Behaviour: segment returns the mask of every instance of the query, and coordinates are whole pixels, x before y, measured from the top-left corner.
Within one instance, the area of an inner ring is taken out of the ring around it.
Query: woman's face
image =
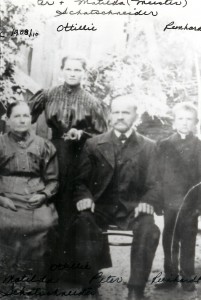
[[[22,102],[22,103],[14,107],[13,108],[10,116],[7,121],[7,122],[10,127],[10,129],[11,131],[15,131],[20,133],[25,132],[29,130],[31,126],[31,118],[29,106],[24,102]]]
[[[64,66],[63,71],[64,78],[66,83],[72,86],[80,84],[83,77],[85,71],[84,70],[81,61],[72,59],[67,59]]]

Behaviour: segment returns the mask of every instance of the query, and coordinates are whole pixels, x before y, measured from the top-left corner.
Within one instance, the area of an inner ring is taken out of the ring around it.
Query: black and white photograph
[[[201,0],[2,0],[0,4],[0,207],[0,299],[22,300],[60,300],[64,299],[99,300],[201,300],[201,35]]]

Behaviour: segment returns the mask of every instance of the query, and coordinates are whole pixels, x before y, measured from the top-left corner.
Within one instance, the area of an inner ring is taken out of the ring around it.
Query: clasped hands
[[[38,208],[42,206],[46,200],[46,195],[44,194],[34,194],[29,200],[27,204],[27,208],[29,209],[33,209]],[[17,210],[17,209],[12,200],[5,196],[0,196],[0,206],[4,207],[5,208],[9,209],[16,212]]]
[[[134,210],[134,216],[135,218],[139,216],[140,213],[144,213],[148,214],[153,215],[154,211],[153,206],[150,205],[146,203],[139,203],[137,207]],[[78,211],[81,211],[89,209],[92,211],[90,212],[94,212],[95,206],[95,204],[92,199],[88,198],[86,198],[81,200],[77,203],[77,207]]]
[[[80,140],[81,137],[83,133],[83,130],[79,130],[75,128],[71,128],[68,132],[63,135],[64,140],[66,141],[67,140]]]

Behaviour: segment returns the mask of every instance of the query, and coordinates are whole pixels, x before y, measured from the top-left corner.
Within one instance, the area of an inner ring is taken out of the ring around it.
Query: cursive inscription
[[[65,25],[59,25],[57,28],[57,32],[66,31],[66,32],[71,31],[96,31],[97,29],[94,25],[93,27],[93,22],[91,26],[83,25],[77,25],[77,23],[73,24],[68,23],[64,26]]]
[[[54,1],[47,1],[39,0],[37,1],[38,5],[43,5],[41,6],[48,5],[54,5]]]
[[[79,262],[67,262],[63,264],[57,263],[59,264],[52,264],[50,267],[50,271],[56,271],[56,270],[58,271],[70,269],[73,270],[77,269],[84,270],[90,270],[91,268],[89,264],[88,265],[88,261],[86,264],[82,264]]]
[[[25,283],[55,283],[59,281],[52,280],[54,279],[48,277],[47,275],[40,277],[39,277],[35,274],[29,275],[25,275],[19,276],[20,277],[13,275],[9,275],[4,277],[3,282],[4,284],[8,284]]]
[[[92,296],[96,294],[96,291],[90,288],[79,290],[71,290],[65,291],[67,290],[61,290],[58,288],[56,288],[53,290],[48,291],[40,288],[26,289],[25,287],[19,288],[15,288],[14,286],[8,291],[4,291],[0,290],[0,298],[2,298],[10,296],[19,296],[23,297],[32,296],[43,297],[44,300],[44,296],[66,297],[69,296],[88,296],[92,295]]]
[[[56,12],[56,16],[54,17],[58,17],[64,15],[64,14],[69,15],[108,15],[106,16],[111,15],[109,16],[116,15],[121,15],[140,16],[149,16],[147,15],[153,16],[157,16],[158,14],[157,10],[156,12],[150,11],[136,10],[136,8],[133,9],[133,12],[125,11],[117,11],[115,12],[111,10],[105,11],[103,9],[103,11],[92,9],[94,10],[87,11],[80,9],[76,11],[71,10],[70,11],[68,7],[63,11],[57,10]]]
[[[175,25],[175,22],[173,21],[171,22],[165,26],[163,30],[165,31],[168,30],[185,30],[189,31],[187,30],[193,31],[191,30],[196,31],[201,31],[201,26],[197,27],[199,26],[194,26],[188,25],[188,22],[187,24],[183,26],[184,25]]]
[[[121,5],[125,5],[125,3],[121,1],[117,0],[113,1],[107,0],[106,1],[102,0],[91,1],[87,0],[73,0],[78,3],[78,5],[84,4],[91,5],[114,5],[112,6]]]
[[[179,275],[171,277],[162,277],[162,272],[160,272],[152,279],[151,284],[156,283],[165,282],[169,283],[176,282],[185,283],[183,282],[187,283],[191,283],[193,282],[198,284],[201,280],[201,276],[198,277],[197,275],[192,278],[184,278],[179,276]]]
[[[180,6],[182,5],[182,1],[164,0],[166,1],[158,1],[142,0],[131,0],[132,2],[136,2],[137,5],[160,5],[160,6],[164,5],[168,6],[169,5],[173,6],[174,5]],[[187,6],[187,0],[184,0],[184,2],[183,7]]]
[[[94,281],[98,282],[99,284],[108,283],[110,284],[115,282],[120,283],[123,281],[122,277],[119,277],[111,275],[107,276],[107,277],[103,275],[103,272],[99,272],[90,279],[89,284],[90,284]]]

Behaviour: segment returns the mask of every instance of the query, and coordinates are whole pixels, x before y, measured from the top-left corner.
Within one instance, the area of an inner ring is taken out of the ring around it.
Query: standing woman
[[[52,141],[57,150],[59,165],[59,176],[60,186],[58,195],[57,206],[60,224],[60,242],[64,244],[64,239],[71,219],[76,211],[72,199],[72,184],[74,176],[74,170],[78,160],[80,152],[87,138],[103,132],[107,130],[107,123],[106,119],[107,113],[107,109],[102,101],[98,100],[82,88],[81,83],[86,70],[86,61],[82,58],[69,56],[63,58],[61,67],[65,81],[63,85],[58,86],[48,90],[40,90],[30,99],[29,103],[31,108],[32,122],[35,123],[40,115],[44,110],[47,124],[52,130]],[[64,252],[64,246],[61,247]]]

